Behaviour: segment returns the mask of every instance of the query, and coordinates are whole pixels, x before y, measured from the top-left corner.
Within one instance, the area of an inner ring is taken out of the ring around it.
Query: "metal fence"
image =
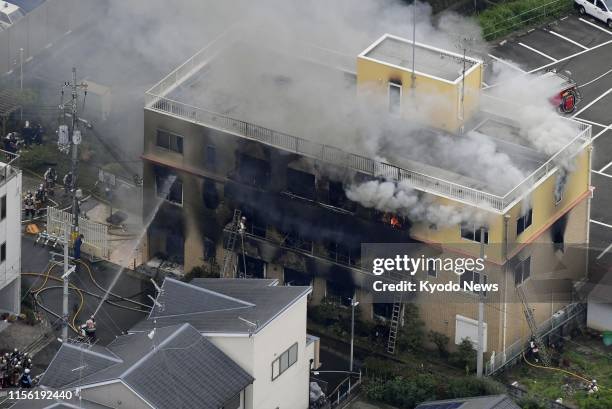
[[[0,185],[1,185],[10,180],[12,177],[17,175],[20,171],[18,168],[19,160],[20,156],[17,154],[2,150],[0,150]]]
[[[544,338],[570,321],[580,319],[584,314],[586,310],[586,304],[574,303],[567,306],[560,310],[561,313],[556,316],[552,316],[537,326],[541,337]],[[527,339],[518,339],[513,344],[506,348],[505,361],[502,354],[495,355],[493,359],[486,363],[485,374],[489,376],[494,374],[506,366],[511,365],[522,359],[522,355],[526,350]]]
[[[83,218],[79,218],[79,232],[84,235],[83,248],[83,252],[101,259],[108,260],[110,256],[110,251],[108,237],[108,226],[103,224],[97,223]],[[67,228],[72,225],[73,218],[71,213],[63,211],[53,207],[47,207],[47,232],[58,237],[63,237]]]
[[[78,27],[96,14],[91,7],[100,1],[91,0],[47,0],[24,17],[5,29],[0,31],[0,74],[7,73],[19,68],[21,62],[26,62],[41,51],[51,47],[54,42]]]

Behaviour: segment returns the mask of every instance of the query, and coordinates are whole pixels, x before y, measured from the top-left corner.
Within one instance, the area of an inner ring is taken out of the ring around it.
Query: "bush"
[[[468,338],[464,338],[458,347],[457,352],[450,355],[450,361],[453,365],[466,370],[466,374],[470,372],[476,368],[476,351],[473,347],[472,342]]]
[[[449,354],[448,347],[449,342],[450,338],[444,334],[434,331],[430,331],[428,335],[429,340],[436,345],[437,350],[439,354],[442,358],[447,358]]]
[[[506,393],[505,387],[501,384],[489,378],[478,378],[471,376],[456,378],[449,380],[448,385],[448,398],[455,398],[479,396],[490,395],[497,395]]]
[[[314,322],[323,325],[330,326],[339,321],[339,315],[335,307],[331,304],[324,302],[320,304],[315,306],[309,307],[308,313],[308,317]]]
[[[529,397],[521,399],[518,403],[518,405],[523,409],[545,409],[547,408],[534,398],[530,397]]]
[[[377,358],[372,356],[368,356],[364,361],[363,366],[366,376],[370,378],[374,378],[386,380],[399,376],[401,372],[401,369],[399,365],[391,361]]]
[[[488,8],[479,15],[478,19],[483,30],[483,34],[486,40],[491,40],[505,35],[526,26],[537,24],[559,16],[571,10],[574,3],[570,0],[559,0],[545,6],[542,6],[547,3],[540,0],[514,0],[516,1],[504,2]]]
[[[419,403],[424,401],[437,399],[436,390],[439,383],[434,376],[427,374],[422,374],[410,379],[407,378],[397,377],[387,381],[380,379],[376,379],[367,382],[364,387],[367,398],[372,400],[386,403],[397,407],[401,409],[412,409]]]
[[[55,166],[59,161],[59,153],[55,145],[32,145],[28,150],[21,153],[20,162],[21,167],[25,168],[38,173],[42,173],[51,165]]]
[[[420,319],[418,307],[415,304],[409,303],[404,305],[404,323],[399,332],[398,342],[397,345],[401,352],[409,350],[415,352],[421,351],[423,347],[424,335],[425,337],[424,328],[424,322]]]

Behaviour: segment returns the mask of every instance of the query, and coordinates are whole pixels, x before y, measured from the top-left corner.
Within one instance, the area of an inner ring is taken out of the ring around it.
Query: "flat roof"
[[[519,199],[516,195],[525,195],[525,189],[514,189],[521,183],[532,185],[549,171],[540,172],[554,155],[548,155],[535,148],[521,133],[518,125],[508,118],[480,111],[466,125],[463,134],[453,134],[419,125],[384,114],[367,119],[367,126],[363,126],[361,113],[348,112],[343,105],[346,97],[356,95],[356,77],[354,73],[327,64],[325,59],[304,58],[268,47],[237,42],[232,42],[221,48],[215,45],[211,52],[203,50],[147,92],[147,108],[160,111],[290,151],[299,144],[299,153],[335,164],[373,162],[363,166],[346,166],[378,177],[387,174],[413,175],[409,181],[417,181],[416,189],[480,206],[485,202],[499,212]],[[327,159],[333,152],[320,158],[316,155],[327,149],[340,150],[358,158]],[[590,137],[590,129],[579,128],[582,124],[576,124],[576,136]],[[270,140],[263,137],[272,131],[287,136]],[[248,128],[237,128],[235,120],[251,124]],[[447,67],[457,67],[458,61],[449,58]],[[386,35],[371,48],[393,38]],[[251,136],[244,133],[253,128],[262,128]],[[475,146],[479,146],[480,152],[469,152]],[[284,147],[279,142],[291,139]],[[486,155],[495,155],[494,161]],[[199,66],[193,60],[201,60]],[[177,74],[185,70],[183,77]]]
[[[465,69],[467,73],[482,62],[468,56],[464,59],[463,55],[409,40],[389,34],[385,34],[358,56],[387,65],[397,67],[412,72],[413,66],[413,50],[414,52],[414,69],[415,73],[454,83],[460,80]]]

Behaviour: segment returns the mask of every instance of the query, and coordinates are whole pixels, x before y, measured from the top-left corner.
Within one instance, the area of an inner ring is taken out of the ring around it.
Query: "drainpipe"
[[[587,250],[585,253],[585,264],[586,278],[588,281],[589,271],[589,262],[590,228],[591,204],[594,192],[592,186],[592,155],[593,147],[591,142],[587,149],[589,159],[588,162],[588,188],[590,192],[588,196],[587,203],[587,218],[586,222],[587,226],[586,231],[586,246]]]
[[[504,293],[503,316],[503,325],[502,348],[502,361],[505,365],[507,359],[506,354],[507,320],[507,291],[508,259],[508,224],[510,219],[510,215],[506,214],[504,216],[504,252],[503,256],[504,264]]]

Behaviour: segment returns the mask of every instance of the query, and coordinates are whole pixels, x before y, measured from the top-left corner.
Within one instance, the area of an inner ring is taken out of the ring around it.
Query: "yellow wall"
[[[460,92],[462,88],[462,80],[455,84],[416,73],[415,93],[411,90],[412,78],[412,73],[406,70],[397,68],[362,57],[357,58],[357,81],[359,93],[371,93],[380,96],[380,103],[386,106],[389,81],[401,83],[402,87],[402,115],[408,119],[415,119],[421,123],[424,119],[427,125],[453,132],[457,131],[464,121],[459,120],[460,106]],[[466,120],[478,110],[480,91],[482,65],[480,63],[475,70],[466,75],[464,104]]]

